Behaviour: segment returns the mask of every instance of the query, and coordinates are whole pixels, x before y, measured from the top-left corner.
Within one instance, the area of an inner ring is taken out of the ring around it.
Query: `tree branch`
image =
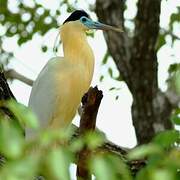
[[[82,100],[83,106],[83,111],[81,117],[79,131],[79,135],[82,136],[86,133],[90,131],[94,131],[96,126],[96,119],[99,107],[100,104],[103,97],[102,92],[103,91],[99,91],[97,87],[93,88],[90,88],[88,92],[84,96]],[[91,155],[91,151],[85,146],[80,152],[78,156],[77,169],[77,175],[78,179],[85,180],[91,180],[91,175],[88,170],[88,164],[87,166],[88,159]]]
[[[158,63],[157,60],[157,51],[156,46],[157,40],[159,33],[159,20],[160,14],[161,0],[138,0],[137,7],[138,11],[136,16],[134,20],[135,24],[135,29],[133,33],[134,37],[128,37],[126,33],[119,34],[114,32],[105,32],[105,38],[107,42],[108,49],[115,62],[118,69],[123,79],[128,86],[131,92],[133,97],[132,114],[133,124],[135,128],[137,139],[139,144],[143,144],[149,142],[156,133],[163,130],[172,128],[172,124],[169,120],[170,113],[171,115],[172,106],[165,94],[160,91],[158,87],[157,76]],[[103,0],[96,0],[96,13],[99,19],[107,23],[115,24],[116,26],[121,23],[124,24],[124,19],[123,17],[125,0],[107,0],[105,4]]]
[[[30,79],[24,76],[13,69],[8,69],[10,70],[5,71],[5,77],[8,79],[16,79],[30,86],[34,85],[33,84],[33,80]]]

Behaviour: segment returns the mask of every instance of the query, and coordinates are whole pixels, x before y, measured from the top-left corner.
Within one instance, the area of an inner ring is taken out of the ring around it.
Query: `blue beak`
[[[82,23],[90,29],[94,29],[105,30],[112,30],[117,32],[121,32],[119,33],[123,32],[122,28],[115,27],[108,25],[98,22],[93,21],[90,19],[86,17],[82,17],[80,20]]]

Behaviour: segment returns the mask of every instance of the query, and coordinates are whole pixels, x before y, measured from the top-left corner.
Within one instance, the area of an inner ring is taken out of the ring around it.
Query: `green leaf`
[[[119,76],[114,78],[115,80],[120,81],[124,81],[124,80],[120,74]]]
[[[0,152],[7,157],[12,159],[20,157],[23,152],[24,142],[24,138],[21,131],[15,127],[12,123],[5,119],[2,119],[0,123]]]
[[[90,162],[90,169],[91,171],[95,176],[97,180],[121,180],[119,179],[126,180],[131,180],[131,177],[128,169],[124,163],[118,157],[107,153],[102,155],[97,155],[92,158]]]
[[[96,156],[98,157],[94,157],[91,161],[90,166],[92,172],[95,176],[97,180],[115,180],[115,178],[113,176],[113,172],[111,170],[112,166],[111,168],[110,166],[106,161],[104,158],[100,157]]]
[[[174,78],[175,78],[174,82],[175,80],[175,87],[176,91],[180,96],[180,68],[176,73]]]
[[[92,132],[88,132],[88,134],[87,132],[85,136],[85,140],[87,144],[87,145],[90,149],[94,149],[99,147],[100,146],[105,142],[105,138],[103,134],[102,133]]]
[[[7,107],[11,110],[9,111],[12,111],[15,116],[19,121],[22,126],[24,125],[28,125],[26,126],[34,129],[37,129],[39,125],[36,117],[35,116],[28,108],[21,104],[14,101],[10,101],[7,103]]]
[[[111,78],[113,78],[113,72],[112,68],[109,67],[108,70],[108,72]]]
[[[170,25],[171,25],[176,21],[180,21],[180,16],[179,12],[175,13],[172,13],[170,19]]]
[[[36,176],[38,169],[38,163],[39,159],[37,155],[35,154],[31,155],[29,154],[28,156],[24,157],[21,159],[17,159],[13,161],[10,161],[6,162],[5,166],[1,169],[0,178],[0,179],[17,180],[32,179]],[[12,173],[9,173],[10,172]]]
[[[110,164],[112,168],[112,171],[114,171],[115,176],[116,174],[117,180],[121,179],[124,180],[131,180],[131,178],[129,170],[126,164],[117,156],[109,154],[108,154],[105,156],[108,161],[108,164]]]
[[[52,179],[59,179],[70,180],[70,174],[69,170],[70,164],[73,160],[73,157],[71,153],[65,149],[53,149],[50,153],[47,158],[48,158],[47,165],[49,169],[48,175],[49,173]]]
[[[177,115],[172,115],[171,117],[171,121],[176,125],[180,125],[180,117]]]
[[[175,72],[179,70],[180,68],[180,63],[173,63],[175,64],[171,64],[168,69],[168,71],[170,74]]]
[[[175,180],[175,176],[174,176],[173,172],[168,169],[157,169],[153,171],[152,172],[150,176],[152,180]]]
[[[161,147],[155,144],[149,144],[145,145],[142,145],[136,148],[129,152],[128,157],[127,155],[128,159],[133,160],[135,160],[147,157],[147,156],[157,154],[161,154],[163,151]]]
[[[47,46],[42,46],[41,48],[43,52],[47,52],[47,48],[48,50]]]
[[[109,91],[116,90],[116,87],[113,87],[109,89]]]
[[[61,12],[59,10],[56,10],[56,15],[59,15],[57,16],[61,15]]]
[[[157,45],[156,49],[159,50],[165,43],[166,45],[165,35],[166,34],[160,34],[158,38]]]
[[[102,61],[102,65],[106,64],[110,56],[109,52],[107,50],[104,56]]]
[[[155,166],[151,167],[153,166],[148,166],[139,171],[136,177],[137,180],[143,180],[145,179],[150,180],[178,180],[178,178],[176,179],[175,176],[176,173],[170,168],[165,168],[161,165],[158,167]]]
[[[167,130],[163,132],[160,132],[153,140],[153,142],[163,147],[164,148],[168,148],[173,145],[174,145],[175,142],[179,140],[180,136],[180,132],[179,132],[175,130]]]
[[[79,137],[75,139],[70,143],[69,148],[72,152],[78,152],[83,149],[84,145],[84,142],[82,138]]]
[[[100,77],[100,82],[102,82],[104,78],[104,76],[102,74]]]

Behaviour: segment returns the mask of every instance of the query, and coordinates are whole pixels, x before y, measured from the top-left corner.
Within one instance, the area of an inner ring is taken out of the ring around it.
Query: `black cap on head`
[[[79,20],[82,16],[89,17],[89,16],[85,11],[81,10],[77,10],[75,11],[65,20],[63,24],[67,23],[66,22]]]

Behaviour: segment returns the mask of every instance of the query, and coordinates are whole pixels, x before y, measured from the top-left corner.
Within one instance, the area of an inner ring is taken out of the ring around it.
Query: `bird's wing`
[[[46,128],[50,119],[51,119],[53,115],[53,111],[55,108],[56,103],[57,97],[59,92],[58,92],[54,89],[55,87],[55,83],[53,75],[58,65],[58,71],[61,71],[61,64],[63,61],[61,57],[57,57],[50,60],[49,61],[42,70],[35,81],[33,85],[29,101],[28,106],[35,114],[37,116],[41,128]],[[26,132],[27,137],[28,136],[30,136],[35,132],[30,132],[32,131],[28,129]]]

